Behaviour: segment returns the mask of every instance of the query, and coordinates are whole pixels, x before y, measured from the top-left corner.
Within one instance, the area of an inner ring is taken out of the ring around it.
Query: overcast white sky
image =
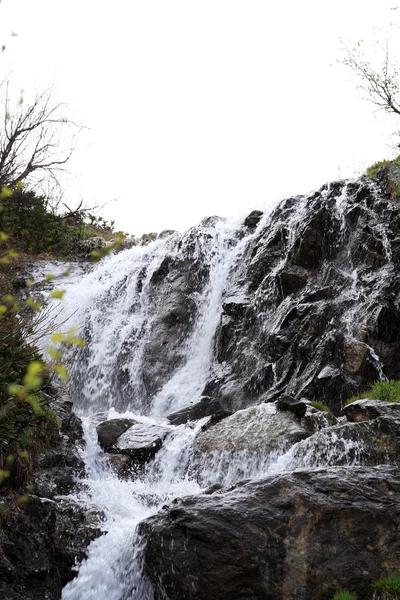
[[[361,101],[351,80],[351,74],[335,62],[339,54],[339,37],[356,40],[371,32],[374,25],[385,25],[395,13],[389,10],[397,1],[322,0],[116,0],[109,2],[98,0],[3,0],[0,6],[0,41],[8,46],[0,58],[0,74],[12,72],[12,83],[28,92],[54,84],[56,98],[67,103],[74,118],[87,126],[70,166],[71,175],[66,186],[69,203],[83,199],[87,205],[119,199],[104,209],[106,217],[115,218],[117,227],[134,234],[170,228],[184,230],[210,214],[227,216],[267,207],[278,198],[293,193],[305,193],[329,180],[361,173],[365,166],[391,154],[388,135],[397,123],[373,112],[371,104]]]

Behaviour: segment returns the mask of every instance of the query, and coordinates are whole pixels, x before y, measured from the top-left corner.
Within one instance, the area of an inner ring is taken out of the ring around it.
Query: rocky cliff
[[[64,313],[80,329],[88,345],[75,349],[71,366],[71,392],[77,409],[96,432],[104,454],[94,441],[86,455],[92,478],[86,481],[81,501],[106,511],[105,535],[92,544],[76,579],[64,588],[63,600],[166,600],[329,599],[336,590],[346,587],[369,599],[372,580],[396,571],[400,556],[398,540],[400,437],[399,405],[363,400],[344,408],[345,401],[377,380],[400,379],[400,225],[399,174],[395,165],[389,166],[374,179],[332,182],[311,195],[288,198],[267,216],[255,211],[241,224],[211,217],[183,235],[173,232],[144,247],[134,247],[109,258],[65,286]],[[321,400],[331,409],[326,414],[311,405]]]

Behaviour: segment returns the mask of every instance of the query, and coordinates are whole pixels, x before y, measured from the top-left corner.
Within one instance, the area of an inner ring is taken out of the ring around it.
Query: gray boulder
[[[182,498],[142,523],[140,529],[146,540],[144,555],[145,571],[155,590],[155,599],[195,600],[327,600],[338,590],[346,588],[356,592],[359,598],[370,598],[371,582],[381,577],[398,571],[400,551],[400,479],[397,467],[344,467],[313,471],[302,471],[275,476],[241,485],[229,491],[216,491],[212,494]]]
[[[359,422],[368,421],[383,416],[388,416],[400,419],[400,403],[383,401],[370,399],[361,399],[347,405],[343,408],[343,412],[349,422]]]
[[[99,444],[102,449],[106,451],[110,451],[119,437],[128,429],[133,425],[137,423],[135,420],[126,418],[120,418],[116,419],[110,419],[99,424],[96,428]]]

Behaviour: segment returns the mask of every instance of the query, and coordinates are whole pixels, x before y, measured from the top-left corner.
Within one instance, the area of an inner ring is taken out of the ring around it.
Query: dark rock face
[[[72,404],[68,399],[60,398],[52,403],[52,407],[56,412],[60,420],[60,437],[49,447],[44,449],[35,457],[34,470],[34,483],[35,493],[29,494],[26,503],[20,504],[18,500],[24,492],[17,492],[0,497],[3,510],[0,514],[0,598],[12,598],[16,600],[60,600],[62,587],[75,576],[74,565],[85,558],[88,544],[101,534],[100,527],[101,515],[86,510],[71,499],[59,499],[58,495],[66,495],[72,492],[76,485],[76,479],[84,474],[84,464],[78,452],[77,445],[83,446],[81,422],[72,411]]]
[[[31,496],[28,502],[21,507],[9,505],[6,516],[1,517],[2,532],[0,538],[0,546],[2,558],[0,566],[0,580],[3,584],[3,591],[0,583],[0,598],[21,598],[25,600],[58,600],[61,596],[61,588],[74,577],[73,567],[76,561],[84,560],[86,553],[86,549],[90,542],[100,535],[98,515],[88,512],[71,501],[65,502],[56,502]]]
[[[263,214],[263,212],[259,210],[253,210],[246,218],[244,222],[244,226],[251,228],[255,228],[258,224],[260,221]]]
[[[338,415],[345,400],[385,374],[389,378],[399,378],[400,350],[400,310],[396,299],[400,296],[400,279],[397,269],[400,264],[400,247],[397,228],[400,224],[400,204],[391,198],[386,179],[377,185],[365,179],[354,183],[334,182],[309,197],[289,198],[277,208],[263,228],[250,242],[240,270],[240,277],[247,299],[238,310],[224,310],[216,333],[215,350],[217,363],[228,366],[225,377],[211,379],[204,390],[230,411],[262,401],[274,400],[284,393],[298,399],[305,395],[309,400],[322,400]],[[251,352],[244,351],[251,344]]]
[[[371,582],[385,574],[397,571],[400,557],[400,541],[397,531],[400,524],[400,511],[399,507],[400,481],[396,467],[336,468],[314,472],[302,471],[245,484],[230,491],[182,499],[141,524],[141,529],[147,539],[145,551],[145,569],[154,587],[156,600],[268,600],[324,600],[340,589],[349,588],[363,598],[369,597]]]
[[[339,181],[328,184],[309,196],[292,197],[282,202],[267,219],[260,221],[257,210],[221,244],[220,219],[210,217],[181,237],[175,233],[166,238],[163,252],[144,254],[142,261],[99,299],[110,316],[114,300],[125,294],[128,312],[139,317],[124,325],[123,339],[118,337],[116,356],[102,397],[95,398],[99,405],[109,403],[110,396],[115,407],[145,412],[152,406],[156,397],[187,362],[187,342],[196,331],[199,318],[208,311],[198,299],[208,295],[218,259],[224,264],[226,249],[243,247],[240,256],[232,261],[217,300],[220,317],[215,330],[213,359],[203,387],[196,394],[207,396],[224,410],[231,412],[263,402],[274,401],[283,394],[325,402],[337,416],[346,400],[383,376],[393,380],[399,378],[400,350],[400,235],[400,204],[391,191],[393,174],[383,170],[377,182],[364,178],[351,182]],[[82,405],[91,405],[90,391],[83,393],[85,379],[99,378],[102,374],[95,360],[89,361],[89,348],[79,350],[80,374],[73,375],[77,396]],[[88,324],[86,333],[90,346],[93,324]],[[140,312],[145,304],[145,318]],[[168,411],[168,401],[163,410]]]

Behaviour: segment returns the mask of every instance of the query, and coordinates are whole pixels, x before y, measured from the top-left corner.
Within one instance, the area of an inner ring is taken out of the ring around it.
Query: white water
[[[193,443],[201,425],[172,427],[161,417],[197,401],[213,369],[213,341],[225,298],[243,294],[240,288],[240,264],[251,236],[238,240],[236,222],[217,221],[211,226],[198,227],[194,236],[189,233],[182,237],[176,234],[145,247],[136,247],[104,260],[87,274],[61,283],[66,292],[63,304],[65,316],[70,316],[69,326],[77,327],[90,344],[70,369],[76,390],[75,407],[84,419],[86,443],[85,456],[87,475],[84,488],[74,500],[104,513],[103,535],[90,545],[87,560],[80,565],[77,577],[64,588],[62,600],[152,600],[152,591],[142,572],[142,543],[137,534],[137,525],[174,498],[199,493],[206,487],[216,483],[227,486],[247,478],[252,479],[279,472],[341,463],[354,464],[361,460],[362,448],[357,441],[340,444],[335,431],[328,435],[331,452],[315,455],[314,436],[285,450],[263,455],[246,451],[214,454],[203,460],[193,456]],[[207,283],[193,295],[197,316],[189,335],[180,351],[184,359],[150,402],[145,402],[142,376],[144,352],[162,300],[153,294],[152,278],[167,257],[174,259],[186,253],[194,262],[200,255],[208,271]],[[166,425],[169,433],[156,457],[134,481],[121,481],[107,465],[105,456],[98,447],[95,430],[96,413],[107,410],[109,418],[119,417],[115,409],[116,393],[115,372],[118,368],[126,377],[125,398],[118,397],[119,411],[140,421]],[[265,313],[264,321],[269,332],[278,331],[291,300],[287,297],[276,311]],[[356,327],[361,326],[368,316],[353,305],[343,317],[345,331],[351,338]],[[289,249],[294,244],[294,232],[306,216],[306,199],[301,199],[289,222]],[[349,273],[348,299],[363,299],[363,285],[353,268]],[[345,187],[336,205],[339,216],[343,215],[347,191]],[[255,293],[254,303],[264,290]]]

